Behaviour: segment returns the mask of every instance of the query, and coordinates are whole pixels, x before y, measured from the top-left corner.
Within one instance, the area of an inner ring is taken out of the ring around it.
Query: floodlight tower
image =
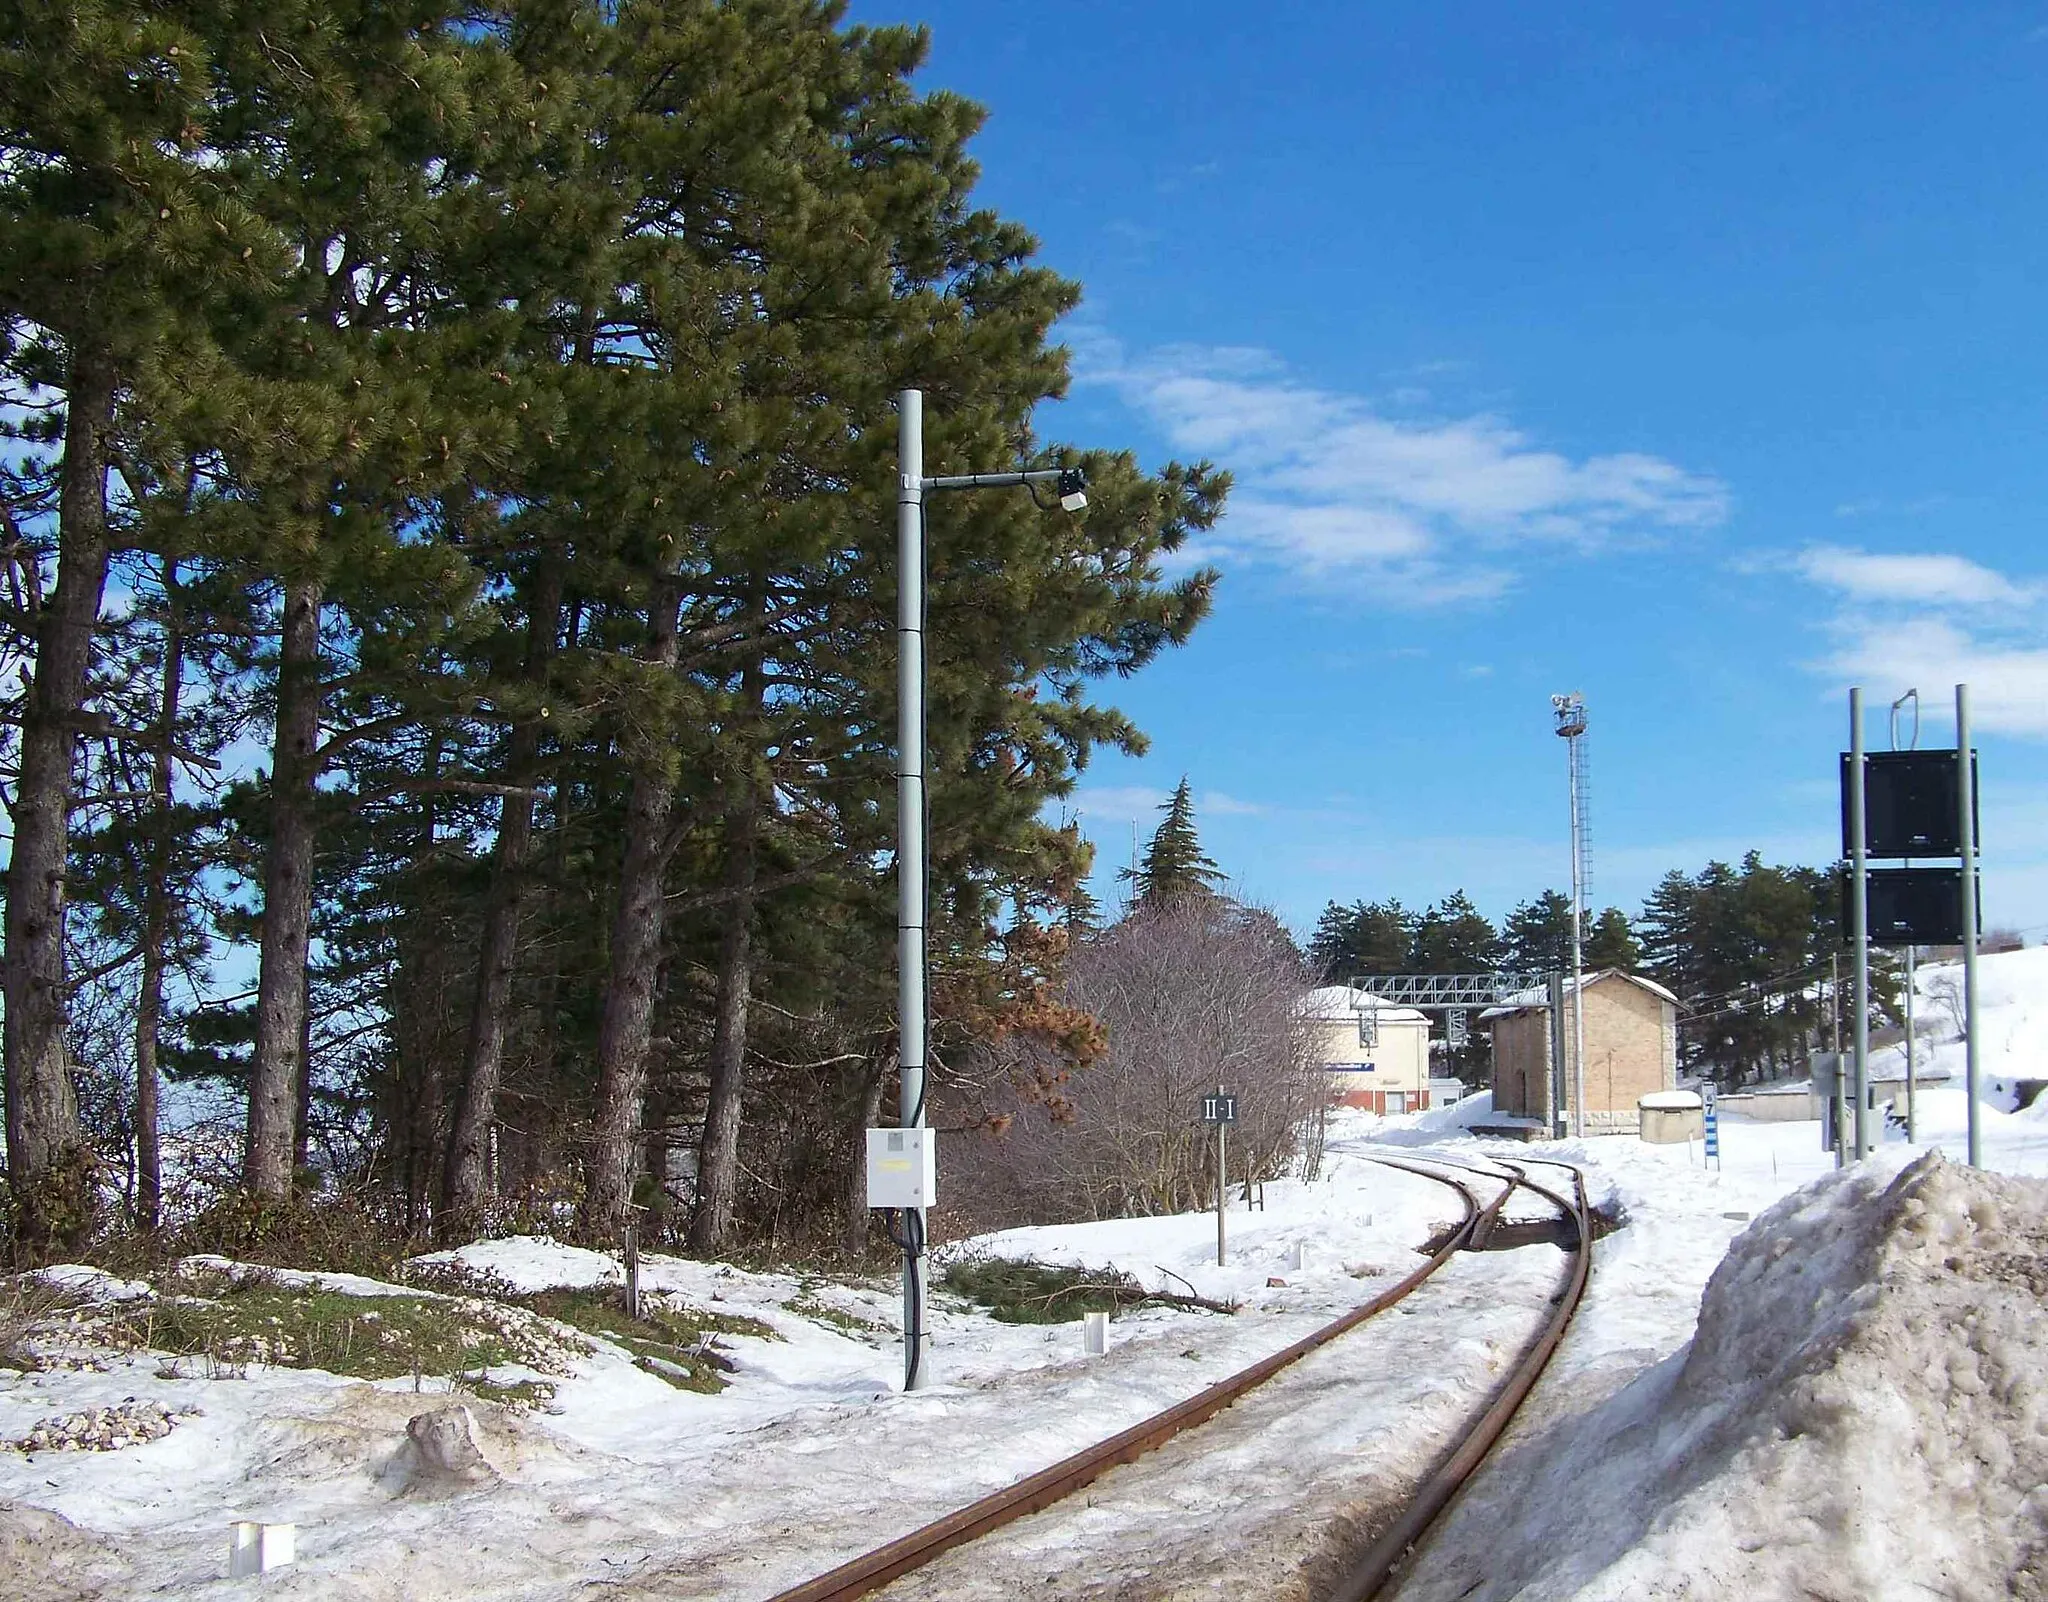
[[[1587,834],[1586,830],[1584,737],[1588,723],[1583,695],[1576,692],[1551,696],[1556,734],[1567,741],[1570,807],[1571,860],[1571,906],[1572,1120],[1575,1139],[1585,1136],[1585,1113],[1583,1001],[1583,931],[1586,902]]]

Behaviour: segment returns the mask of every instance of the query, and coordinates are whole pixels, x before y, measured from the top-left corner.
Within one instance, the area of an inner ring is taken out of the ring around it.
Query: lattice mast
[[[1552,696],[1556,734],[1567,741],[1570,812],[1571,882],[1571,1068],[1573,1136],[1580,1139],[1585,1135],[1584,1033],[1583,1020],[1583,935],[1589,907],[1588,843],[1584,738],[1588,722],[1583,695],[1573,692]]]

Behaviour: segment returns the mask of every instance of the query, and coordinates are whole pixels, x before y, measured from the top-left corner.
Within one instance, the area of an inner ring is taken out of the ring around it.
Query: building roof
[[[1347,986],[1324,986],[1310,991],[1299,1004],[1300,1016],[1311,1021],[1350,1022],[1369,1010],[1379,1023],[1427,1023],[1426,1015],[1418,1010],[1379,1001],[1363,992]]]
[[[1478,1016],[1484,1021],[1526,1011],[1548,1009],[1549,997],[1547,987],[1518,992],[1504,999],[1502,1004],[1484,1011]],[[1674,993],[1653,981],[1621,970],[1608,969],[1582,974],[1581,988],[1609,979],[1621,979],[1648,991],[1675,1006],[1682,1005]],[[1563,984],[1568,991],[1572,983],[1567,976]]]

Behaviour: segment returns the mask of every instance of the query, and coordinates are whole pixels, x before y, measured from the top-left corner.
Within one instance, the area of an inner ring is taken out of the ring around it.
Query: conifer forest
[[[447,1239],[533,1219],[609,1243],[626,1221],[698,1251],[859,1221],[858,1142],[894,1087],[895,392],[926,391],[928,471],[1084,468],[1090,507],[1070,516],[1018,492],[935,498],[928,513],[933,1051],[942,1073],[1018,1039],[1084,1054],[1089,1037],[1052,985],[1090,851],[1046,812],[1098,750],[1144,746],[1110,692],[1201,622],[1215,574],[1161,561],[1220,514],[1228,479],[1206,462],[1161,467],[1036,436],[1033,410],[1070,380],[1053,328],[1081,288],[1035,260],[1031,233],[975,201],[977,105],[914,87],[922,30],[852,27],[823,0],[21,4],[0,40],[0,644],[4,665],[6,1198],[16,1253],[47,1257],[93,1234],[227,1216],[252,1233],[319,1196],[346,1196],[368,1226]]]

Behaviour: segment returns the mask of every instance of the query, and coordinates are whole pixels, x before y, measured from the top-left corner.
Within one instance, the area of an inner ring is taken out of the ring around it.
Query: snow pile
[[[1963,1169],[1932,1153],[1892,1177],[1883,1163],[1862,1164],[1786,1198],[1737,1239],[1707,1287],[1693,1344],[1593,1409],[1526,1438],[1481,1478],[1429,1544],[1401,1598],[1619,1601],[1623,1598],[2048,1596],[2048,1184]]]

